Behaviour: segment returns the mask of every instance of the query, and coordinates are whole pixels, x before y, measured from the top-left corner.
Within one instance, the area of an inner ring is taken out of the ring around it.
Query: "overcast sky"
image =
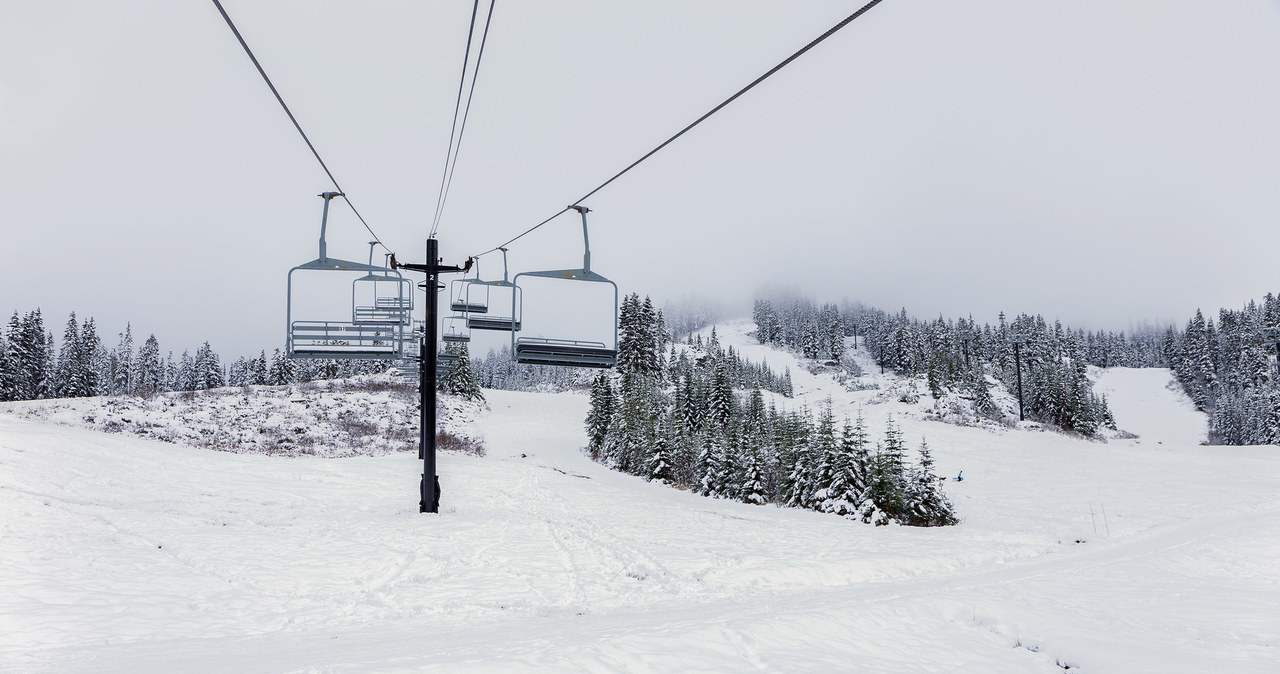
[[[1198,307],[1212,311],[1280,290],[1280,3],[1266,0],[885,0],[878,7],[590,200],[594,270],[660,302],[688,295],[743,302],[758,288],[794,288],[820,301],[848,299],[924,317],[1029,312],[1088,328],[1128,329],[1134,322],[1184,320]],[[140,340],[154,331],[165,350],[193,348],[206,339],[228,357],[283,346],[286,272],[315,256],[324,176],[210,2],[158,0],[28,2],[3,0],[0,53],[0,313],[42,308],[57,335],[69,311],[95,316],[110,339],[131,319]],[[861,5],[855,1],[499,1],[439,239],[448,262],[490,248],[567,205]],[[225,6],[353,201],[380,237],[405,260],[420,261],[437,194],[470,9],[468,2],[225,0]],[[511,247],[512,271],[581,264],[581,227],[567,215]],[[337,201],[329,227],[329,255],[363,261],[370,236]]]

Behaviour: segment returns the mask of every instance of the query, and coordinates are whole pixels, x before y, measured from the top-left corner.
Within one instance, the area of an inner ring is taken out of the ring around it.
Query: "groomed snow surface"
[[[946,484],[963,524],[943,529],[878,528],[828,515],[707,499],[611,471],[583,456],[586,396],[486,391],[490,406],[474,423],[488,456],[441,454],[442,514],[417,513],[419,463],[414,452],[340,458],[225,453],[26,418],[20,403],[0,407],[0,672],[327,672],[506,671],[741,672],[745,671],[956,672],[1275,672],[1280,654],[1280,455],[1275,447],[1201,447],[1205,420],[1170,390],[1167,370],[1109,370],[1097,374],[1121,427],[1141,437],[1093,442],[1028,425],[1012,428],[959,426],[930,419],[928,395],[912,405],[884,395],[892,377],[868,376],[880,389],[850,392],[804,370],[793,357],[752,344],[744,324],[721,327],[720,339],[777,369],[790,365],[801,403],[815,408],[830,396],[838,414],[864,413],[875,434],[892,413],[913,445],[927,436],[941,474],[966,477]]]

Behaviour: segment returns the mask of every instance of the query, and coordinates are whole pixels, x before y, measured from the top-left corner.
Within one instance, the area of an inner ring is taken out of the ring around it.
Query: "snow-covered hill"
[[[873,373],[877,389],[849,392],[826,374],[809,374],[793,357],[752,344],[744,323],[720,328],[720,340],[777,369],[790,364],[800,403],[815,407],[830,396],[839,414],[863,410],[872,427],[892,413],[912,440],[926,435],[942,474],[966,476],[947,488],[964,522],[952,528],[869,527],[827,514],[710,500],[610,471],[582,455],[585,395],[486,391],[490,406],[473,423],[488,456],[441,455],[442,514],[417,513],[418,460],[413,452],[343,458],[286,457],[218,452],[28,419],[17,405],[0,410],[0,671],[389,672],[403,671],[738,671],[997,672],[1272,671],[1279,658],[1280,456],[1275,447],[1204,447],[1187,429],[1204,420],[1184,402],[1163,399],[1160,377],[1101,373],[1119,425],[1144,437],[1093,442],[1036,427],[970,427],[938,422],[928,395],[907,404],[895,392],[909,384]]]

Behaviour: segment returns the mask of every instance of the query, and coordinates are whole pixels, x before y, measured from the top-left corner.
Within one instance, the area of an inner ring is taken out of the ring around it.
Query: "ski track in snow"
[[[707,499],[611,471],[582,455],[586,396],[487,391],[490,409],[475,422],[488,456],[441,455],[442,514],[417,514],[419,462],[413,454],[329,459],[227,454],[23,420],[0,413],[0,671],[35,672],[688,671],[1061,672],[1064,664],[1083,672],[1272,672],[1280,644],[1280,457],[1274,447],[1201,447],[1203,418],[1165,387],[1167,370],[1095,372],[1121,427],[1141,437],[1103,443],[1038,429],[982,429],[940,423],[924,413],[929,403],[899,404],[884,388],[907,383],[869,374],[883,389],[849,392],[803,370],[793,357],[751,343],[748,324],[722,325],[718,336],[750,358],[791,369],[798,399],[778,403],[815,408],[830,397],[838,415],[864,413],[874,438],[891,414],[911,439],[927,436],[942,475],[965,470],[965,481],[946,484],[964,522],[946,529],[877,528],[815,513]]]

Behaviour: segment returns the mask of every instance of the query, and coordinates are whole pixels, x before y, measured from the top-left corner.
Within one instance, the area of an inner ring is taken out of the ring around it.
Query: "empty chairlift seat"
[[[568,207],[581,213],[584,242],[583,268],[524,272],[515,276],[516,291],[513,295],[513,316],[521,315],[524,308],[518,304],[524,298],[524,290],[518,285],[521,277],[552,280],[556,283],[567,282],[571,284],[603,284],[612,287],[611,317],[600,305],[599,319],[611,318],[612,345],[600,341],[532,336],[512,337],[512,358],[519,363],[595,368],[611,368],[617,364],[617,351],[618,287],[615,282],[591,271],[590,254],[586,214],[590,211],[585,207],[576,205]],[[574,305],[563,318],[570,319],[593,318],[598,310]]]
[[[522,337],[516,340],[514,359],[519,363],[596,368],[610,368],[616,365],[618,351],[601,342]]]
[[[473,288],[471,284],[478,283],[478,279],[460,279],[452,281],[450,285],[450,294],[451,298],[450,307],[453,312],[465,314],[475,313],[479,314],[488,313],[489,286],[483,283]]]
[[[466,343],[471,341],[470,329],[467,326],[467,318],[464,314],[460,316],[450,316],[445,318],[442,325],[441,340],[447,343]]]
[[[522,277],[532,277],[565,281],[608,284],[613,290],[612,307],[599,306],[599,310],[589,309],[576,305],[561,318],[579,320],[585,317],[593,317],[598,313],[602,325],[607,316],[609,330],[612,334],[612,344],[596,340],[540,336],[512,336],[512,357],[518,363],[595,368],[610,368],[615,366],[617,361],[617,336],[618,292],[616,284],[603,276],[584,269],[573,270],[557,270],[534,272],[524,272],[516,276],[517,285]]]

